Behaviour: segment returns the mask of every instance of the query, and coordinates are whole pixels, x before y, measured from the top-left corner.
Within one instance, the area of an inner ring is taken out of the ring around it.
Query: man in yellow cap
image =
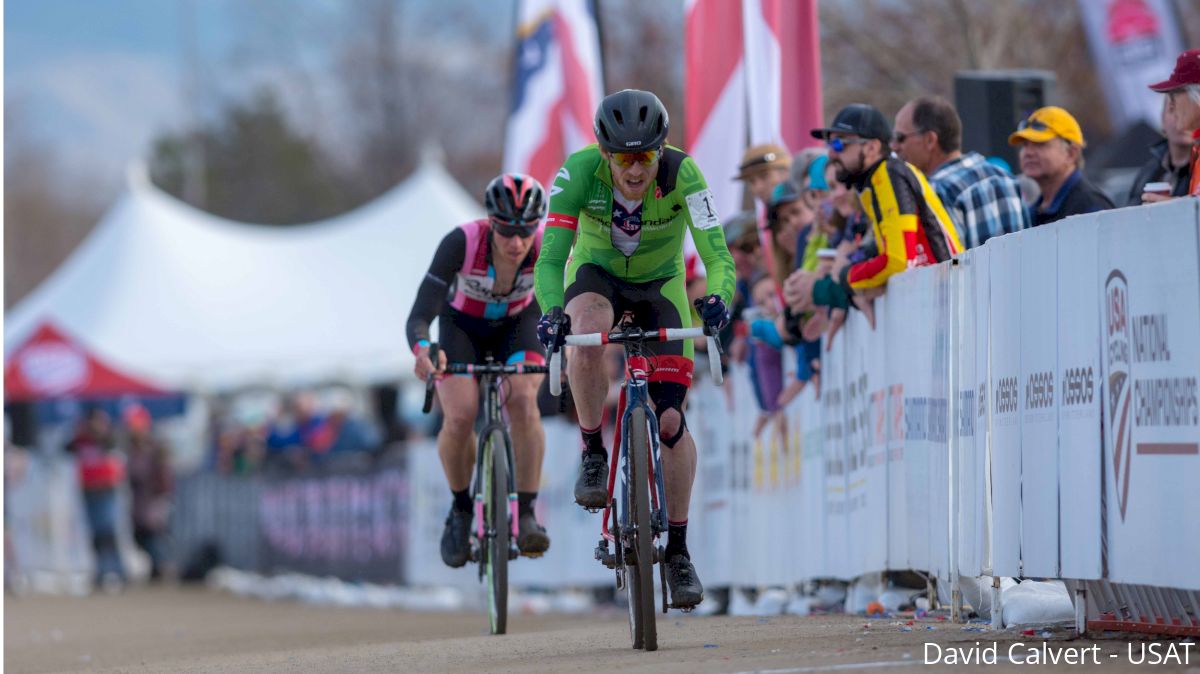
[[[1079,124],[1071,114],[1059,107],[1049,106],[1034,111],[1009,138],[1009,145],[1019,146],[1019,158],[1021,171],[1039,185],[1041,193],[1040,201],[1033,207],[1032,218],[1034,226],[1055,222],[1069,216],[1114,208],[1114,204],[1101,190],[1086,179],[1082,173],[1084,138]]]

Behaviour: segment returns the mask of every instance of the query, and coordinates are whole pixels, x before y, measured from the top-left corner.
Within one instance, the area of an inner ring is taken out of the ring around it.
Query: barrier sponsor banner
[[[957,494],[952,506],[957,514],[956,528],[959,574],[974,576],[982,574],[981,547],[980,543],[983,493],[981,479],[983,462],[976,446],[977,413],[976,390],[976,312],[975,279],[976,251],[967,251],[961,256],[952,276],[955,284],[954,324],[957,330],[953,348],[955,371],[953,380],[957,397],[954,418],[954,455],[957,461]]]
[[[1098,280],[1102,283],[1102,345],[1107,524],[1108,577],[1113,581],[1200,589],[1200,527],[1194,518],[1200,504],[1200,394],[1197,389],[1200,372],[1200,274],[1198,270],[1196,199],[1182,199],[1150,207],[1107,213],[1100,215]]]
[[[992,532],[993,528],[991,465],[991,432],[992,424],[990,331],[991,327],[991,247],[985,246],[971,251],[973,272],[976,346],[975,357],[976,404],[975,447],[975,458],[978,463],[977,472],[977,484],[981,496],[978,506],[981,527],[977,536],[980,573],[991,574],[993,565],[991,551]]]
[[[1097,253],[1098,239],[1096,218],[1072,218],[1057,225],[1058,325],[1057,399],[1059,406],[1059,485],[1061,573],[1063,577],[1090,580],[1101,578],[1101,408],[1100,321],[1101,287],[1097,279]]]
[[[802,459],[799,506],[800,536],[796,542],[800,549],[801,571],[799,578],[809,578],[826,577],[830,575],[824,564],[826,553],[825,525],[826,521],[823,485],[824,430],[822,422],[820,403],[813,388],[809,387],[802,392],[794,406],[798,408],[801,432],[800,450]],[[823,382],[827,375],[821,374]]]
[[[1057,323],[1057,227],[1040,227],[1032,230],[1021,238],[1020,259],[1020,377],[1018,381],[1021,421],[1021,554],[1023,575],[1039,577],[1058,577],[1059,499],[1057,368],[1058,356]]]
[[[886,363],[884,368],[886,392],[885,398],[888,498],[888,555],[888,568],[909,568],[909,553],[911,542],[908,533],[908,496],[906,470],[905,413],[905,382],[911,371],[909,355],[913,347],[910,328],[913,302],[911,294],[897,290],[888,294],[882,304],[879,318],[883,333],[889,335],[885,345]],[[895,281],[900,282],[903,277],[895,277]]]
[[[950,363],[952,355],[951,345],[950,312],[951,307],[950,264],[929,268],[933,289],[933,339],[928,420],[928,443],[930,454],[930,481],[929,486],[930,520],[929,526],[930,558],[929,571],[940,578],[948,579],[950,570],[949,526],[950,522],[949,492],[950,486],[949,460],[950,444]]]
[[[694,386],[689,394],[687,418],[697,443],[697,479],[693,493],[689,526],[705,533],[700,536],[689,536],[689,551],[697,567],[704,569],[704,582],[713,587],[729,586],[733,578],[732,557],[737,548],[731,544],[735,532],[732,521],[735,482],[734,458],[742,453],[738,448],[750,441],[752,421],[756,412],[748,371],[741,364],[733,363],[726,375],[728,385],[734,389],[730,394],[709,385]]]
[[[846,427],[845,399],[847,382],[845,363],[846,340],[843,334],[832,341],[830,348],[824,352],[822,359],[822,389],[820,401],[821,414],[825,431],[823,445],[824,500],[826,553],[824,566],[830,577],[849,578],[847,538],[848,526],[847,472],[848,462],[845,437]]]
[[[1020,308],[1021,288],[1020,243],[1016,237],[1000,237],[985,244],[990,250],[991,307],[990,330],[991,371],[990,376],[992,420],[991,427],[990,460],[993,528],[991,542],[993,574],[1004,576],[1021,576],[1019,551],[1021,516],[1020,487],[1021,465],[1021,433],[1020,394],[1021,351]]]
[[[889,282],[889,292],[895,290],[909,297],[907,313],[904,317],[906,339],[902,350],[896,356],[902,363],[905,453],[902,466],[905,485],[907,522],[901,531],[907,531],[908,543],[907,568],[931,569],[931,524],[935,510],[931,502],[933,443],[929,438],[938,436],[937,419],[933,397],[932,379],[935,343],[934,336],[936,316],[935,278],[928,268],[919,268],[893,278]]]
[[[372,474],[277,479],[264,482],[258,496],[258,518],[263,567],[270,571],[285,571],[394,584],[403,578],[401,563],[407,532],[408,479],[396,468]]]

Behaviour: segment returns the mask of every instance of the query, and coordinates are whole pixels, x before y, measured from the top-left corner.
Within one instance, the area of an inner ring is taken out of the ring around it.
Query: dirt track
[[[5,670],[12,672],[86,671],[205,672],[548,672],[581,671],[683,673],[775,670],[778,674],[823,671],[878,671],[921,668],[924,641],[963,646],[998,641],[1001,658],[1013,641],[1041,643],[1038,637],[968,632],[946,622],[915,623],[910,633],[888,620],[868,621],[850,616],[748,618],[659,616],[660,651],[648,654],[630,650],[624,616],[614,611],[584,616],[513,616],[509,636],[485,637],[486,616],[472,613],[409,613],[389,610],[333,608],[242,599],[209,590],[134,590],[124,595],[86,598],[7,598],[5,604]],[[1143,670],[1125,662],[1125,641],[1101,641],[1102,672]],[[1091,641],[1051,641],[1051,647],[1086,647]],[[1200,674],[1200,655],[1193,646],[1190,672]],[[1189,666],[1152,667],[1155,672],[1189,671]],[[986,665],[967,668],[978,672],[995,668]],[[938,671],[954,671],[959,668],[941,665]],[[1018,666],[1003,663],[997,666],[1011,670]]]

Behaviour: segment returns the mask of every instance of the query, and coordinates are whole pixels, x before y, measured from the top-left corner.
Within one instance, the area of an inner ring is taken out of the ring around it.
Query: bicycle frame
[[[504,441],[507,464],[510,468],[507,477],[506,489],[510,524],[510,540],[514,546],[518,535],[518,498],[516,493],[514,451],[500,402],[500,389],[503,379],[497,374],[486,372],[478,375],[481,387],[486,387],[485,421],[483,429],[479,433],[473,490],[477,539],[481,542],[494,533],[485,531],[483,482],[485,469],[485,449],[487,441],[493,431],[499,430]],[[492,451],[498,450],[492,446]]]
[[[619,457],[621,461],[622,493],[621,503],[626,503],[630,478],[630,469],[627,463],[630,421],[634,410],[638,408],[644,409],[648,425],[649,444],[648,469],[654,487],[650,490],[652,529],[656,539],[665,529],[666,518],[663,513],[666,492],[661,464],[658,421],[648,403],[648,383],[649,361],[641,352],[641,343],[626,342],[626,379],[619,404],[620,416],[617,427],[617,450],[612,453],[606,502],[611,504],[605,507],[602,519],[602,537],[615,543],[615,538],[609,526],[610,516],[615,525],[618,515],[612,504]],[[620,531],[629,530],[629,513],[620,508]]]

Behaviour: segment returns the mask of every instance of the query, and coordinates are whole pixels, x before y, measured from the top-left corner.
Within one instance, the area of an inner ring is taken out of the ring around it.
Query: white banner
[[[847,542],[848,524],[847,476],[846,425],[845,401],[847,382],[845,374],[845,335],[840,335],[833,340],[831,347],[822,357],[822,373],[821,410],[825,431],[823,446],[825,533],[826,549],[825,568],[830,577],[850,578]]]
[[[1056,371],[1058,362],[1056,273],[1057,253],[1057,227],[1039,227],[1028,232],[1020,239],[1020,377],[1018,381],[1021,405],[1021,553],[1023,576],[1058,577],[1059,508],[1058,477],[1058,412]]]
[[[1097,279],[1097,225],[1095,219],[1074,218],[1058,224],[1058,255],[1056,265],[1058,276],[1058,372],[1059,429],[1061,572],[1063,577],[1089,580],[1101,578],[1101,405],[1100,324],[1101,286]]]
[[[955,343],[955,377],[957,397],[954,450],[957,462],[957,497],[952,506],[957,514],[956,544],[958,551],[958,570],[961,575],[974,576],[982,575],[983,498],[984,494],[982,480],[985,454],[976,446],[976,430],[984,426],[981,419],[977,422],[978,413],[976,368],[977,364],[976,307],[975,275],[977,251],[968,250],[961,256],[955,269],[956,295],[954,323],[957,329]]]
[[[928,268],[933,284],[933,343],[928,408],[927,432],[930,455],[930,480],[928,493],[930,502],[930,572],[942,579],[950,579],[950,471],[950,407],[951,389],[950,385],[951,337],[951,267],[947,264]]]
[[[911,293],[898,291],[888,293],[877,318],[883,334],[890,336],[885,341],[886,362],[885,366],[887,458],[888,500],[888,568],[911,568],[909,563],[910,539],[908,532],[907,446],[905,438],[905,383],[912,373],[909,355],[913,348],[911,315],[914,299]],[[896,277],[895,281],[901,285],[903,277]]]
[[[1078,0],[1097,72],[1104,87],[1111,118],[1119,130],[1140,121],[1159,127],[1162,96],[1150,90],[1147,85],[1165,80],[1172,72],[1177,56],[1184,50],[1176,12],[1169,0]]]
[[[975,433],[976,460],[980,464],[977,469],[980,480],[977,484],[981,498],[979,503],[981,528],[978,534],[978,555],[982,573],[991,574],[993,565],[991,547],[994,516],[992,511],[991,448],[991,433],[994,408],[992,403],[990,334],[991,328],[991,253],[994,247],[985,246],[971,250],[971,257],[973,270],[976,348],[975,357],[976,404]]]
[[[991,444],[992,539],[992,574],[1002,576],[1020,576],[1020,547],[1021,504],[1020,497],[1021,457],[1020,373],[1021,369],[1021,288],[1020,241],[1017,237],[1006,236],[989,240],[984,246],[990,250],[991,304],[990,333],[991,367],[990,374]]]
[[[1200,589],[1200,523],[1194,515],[1200,511],[1200,404],[1197,388],[1200,377],[1200,275],[1197,263],[1197,200],[1180,199],[1152,207],[1104,213],[1100,218],[1098,279],[1103,283],[1102,344],[1104,387],[1108,578],[1115,581]]]

